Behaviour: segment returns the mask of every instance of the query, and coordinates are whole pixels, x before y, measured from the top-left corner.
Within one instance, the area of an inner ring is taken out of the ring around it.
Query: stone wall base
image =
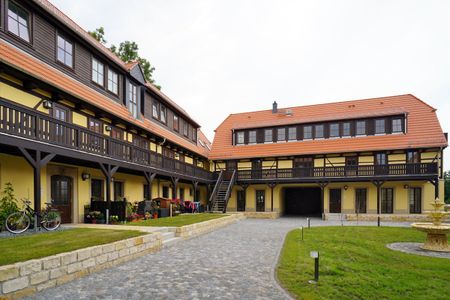
[[[249,218],[266,219],[276,219],[280,217],[280,213],[278,212],[244,212],[245,217]]]
[[[175,229],[175,236],[185,238],[185,239],[213,231],[219,228],[224,227],[245,218],[244,214],[240,213],[234,213],[227,216],[199,223],[183,226],[179,227]]]
[[[379,218],[383,221],[402,222],[408,222],[427,221],[429,217],[425,214],[381,214]],[[348,221],[377,221],[378,215],[376,214],[342,214],[342,219]],[[340,220],[340,214],[325,214],[325,220]]]
[[[16,299],[31,295],[42,290],[56,286],[104,269],[117,265],[138,257],[161,249],[162,245],[162,237],[160,233],[155,233],[141,236],[119,241],[113,243],[90,247],[46,257],[13,264],[0,267],[0,299]]]

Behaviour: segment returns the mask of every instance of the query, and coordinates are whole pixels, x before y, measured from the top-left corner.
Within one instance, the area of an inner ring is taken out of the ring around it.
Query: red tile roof
[[[134,118],[125,106],[114,101],[48,65],[2,40],[0,40],[0,61],[34,77],[60,89],[68,94],[72,95],[89,103],[137,126],[169,140],[173,143],[178,145],[202,156],[207,157],[210,150],[203,147],[197,143],[192,143],[163,127],[142,117],[140,120]],[[201,134],[197,136],[207,140],[203,142],[209,143],[204,135]]]
[[[289,108],[293,115],[285,115],[286,110],[282,109],[277,113],[273,114],[271,110],[242,113],[229,115],[216,130],[212,148],[209,158],[214,160],[223,159],[301,155],[366,151],[373,151],[430,147],[446,147],[447,143],[436,114],[435,109],[413,95],[404,95],[330,103],[295,107]],[[340,139],[332,139],[300,141],[281,143],[232,146],[232,129],[249,128],[304,123],[377,116],[403,114],[404,112],[408,115],[407,133],[378,136],[371,136]]]

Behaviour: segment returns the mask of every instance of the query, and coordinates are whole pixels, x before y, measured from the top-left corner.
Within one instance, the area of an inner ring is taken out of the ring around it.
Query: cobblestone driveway
[[[283,218],[275,220],[259,220],[251,219],[245,220],[208,234],[188,240],[179,242],[163,249],[159,252],[147,255],[127,263],[88,276],[61,286],[43,291],[34,297],[38,299],[90,299],[94,298],[109,299],[283,299],[289,298],[278,286],[273,277],[277,257],[286,233],[290,230],[301,225],[306,226],[306,220],[302,218]],[[341,222],[324,222],[314,218],[311,225],[337,225]]]

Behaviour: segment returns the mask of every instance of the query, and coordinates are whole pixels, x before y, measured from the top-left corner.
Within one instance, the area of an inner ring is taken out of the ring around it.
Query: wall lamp
[[[43,103],[43,107],[47,109],[51,109],[53,107],[53,103],[52,102],[48,100],[44,100]]]
[[[82,180],[85,181],[89,179],[90,179],[90,174],[85,172],[84,171],[81,175]]]
[[[405,184],[404,187],[404,189],[409,189],[409,185],[407,184]]]
[[[343,188],[345,189],[343,190],[348,190],[349,187],[346,185],[345,184]]]
[[[105,130],[109,132],[110,130],[111,132],[112,128],[110,125],[106,125],[105,128]]]

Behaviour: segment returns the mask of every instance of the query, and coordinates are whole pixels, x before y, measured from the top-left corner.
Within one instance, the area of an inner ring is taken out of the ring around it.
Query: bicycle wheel
[[[61,224],[61,218],[59,213],[55,211],[50,211],[43,215],[41,223],[44,228],[49,231],[52,231],[57,229]]]
[[[6,220],[6,229],[10,232],[15,234],[19,234],[24,232],[30,227],[31,221],[30,219],[25,213],[21,212],[17,212],[9,215]]]

